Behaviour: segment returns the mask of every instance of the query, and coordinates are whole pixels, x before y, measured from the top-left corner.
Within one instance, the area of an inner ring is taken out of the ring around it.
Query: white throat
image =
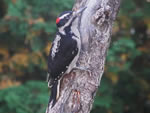
[[[58,27],[58,30],[61,34],[66,35],[65,30],[64,32],[64,27],[60,27],[59,29]]]

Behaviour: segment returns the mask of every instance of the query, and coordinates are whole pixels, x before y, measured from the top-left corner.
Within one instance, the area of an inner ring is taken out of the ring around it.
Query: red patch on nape
[[[60,22],[60,18],[57,18],[56,20],[56,24],[58,24]]]

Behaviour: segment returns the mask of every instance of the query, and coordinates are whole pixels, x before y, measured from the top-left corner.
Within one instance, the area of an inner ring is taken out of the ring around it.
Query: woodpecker
[[[76,67],[76,63],[79,57],[80,52],[81,48],[81,41],[80,37],[77,32],[77,25],[73,25],[78,23],[74,23],[76,18],[80,16],[79,15],[87,8],[82,8],[76,11],[66,11],[59,15],[60,16],[56,19],[57,31],[56,36],[52,44],[48,58],[48,75],[47,77],[48,87],[51,88],[51,95],[49,103],[49,106],[53,107],[57,101],[59,97],[60,86],[60,82],[64,75],[70,73],[72,69]]]

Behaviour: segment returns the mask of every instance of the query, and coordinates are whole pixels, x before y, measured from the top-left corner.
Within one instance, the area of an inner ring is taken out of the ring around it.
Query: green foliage
[[[116,42],[114,42],[110,49],[108,53],[107,61],[109,65],[108,70],[110,71],[118,73],[116,72],[120,71],[120,66],[121,64],[117,66],[117,67],[112,64],[114,63],[119,63],[119,62],[121,63],[126,62],[121,66],[123,66],[122,69],[124,70],[128,70],[130,69],[134,59],[138,56],[140,55],[140,51],[136,49],[136,46],[134,41],[129,38],[126,38],[124,37],[122,38]]]
[[[109,86],[112,85],[107,83],[109,83],[107,79],[106,81],[105,77],[101,83],[101,88],[100,86],[98,93],[97,91],[97,95],[94,102],[94,107],[101,106],[101,107],[105,107],[107,109],[111,107],[109,106],[111,106],[113,102],[112,95],[112,87]]]
[[[149,17],[150,15],[148,11],[150,10],[150,6],[149,2],[147,2],[139,0],[123,0],[122,3],[121,9],[121,13],[124,15],[127,15],[131,17],[132,18],[138,18]]]
[[[38,73],[44,73],[39,76],[39,78],[43,77],[47,73],[43,72],[45,73],[42,72],[47,70],[47,58],[52,39],[53,41],[54,35],[56,30],[55,19],[63,10],[67,10],[71,9],[73,2],[72,0],[59,1],[55,0],[7,0],[2,2],[6,7],[5,8],[6,11],[4,16],[0,21],[0,54],[4,59],[2,59],[0,66],[1,73],[6,72],[9,76],[16,75],[20,76],[20,74],[24,75],[28,74],[29,76],[31,72],[34,72],[34,76]],[[4,64],[7,69],[6,71],[3,68]],[[6,54],[9,57],[5,58]],[[38,71],[37,73],[35,70],[36,68]],[[6,50],[3,50],[3,48],[6,48]],[[62,4],[65,2],[64,6]],[[6,51],[5,54],[3,51]],[[58,7],[55,6],[60,6]],[[35,59],[33,60],[30,59]]]
[[[39,81],[31,81],[29,82],[28,82],[24,85],[15,87],[11,87],[3,90],[1,90],[0,95],[0,107],[1,105],[0,113],[32,113],[37,112],[35,113],[40,113],[45,112],[45,111],[48,101],[49,96],[48,95],[47,84],[44,83]]]

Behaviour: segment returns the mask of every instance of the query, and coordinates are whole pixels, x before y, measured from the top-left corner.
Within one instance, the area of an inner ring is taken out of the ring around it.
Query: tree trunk
[[[120,0],[76,0],[73,10],[74,10],[87,6],[86,10],[82,13],[81,18],[77,21],[79,21],[79,25],[78,27],[80,32],[82,43],[82,50],[78,63],[80,67],[83,67],[88,69],[90,71],[86,71],[76,70],[67,75],[65,75],[62,81],[61,85],[61,89],[60,96],[57,102],[53,108],[52,109],[48,107],[47,108],[47,112],[45,113],[90,113],[94,99],[97,90],[100,85],[101,78],[104,71],[104,67],[107,50],[109,46],[111,38],[110,38],[112,30],[112,25],[115,19],[119,9],[120,4]]]

